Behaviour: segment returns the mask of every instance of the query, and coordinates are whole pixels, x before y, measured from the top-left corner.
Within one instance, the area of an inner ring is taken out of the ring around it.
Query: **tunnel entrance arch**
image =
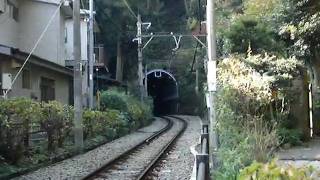
[[[179,94],[178,83],[175,77],[169,72],[162,69],[156,69],[149,71],[146,75],[147,81],[144,80],[145,83],[147,83],[147,87],[148,95],[153,98],[154,108],[154,114],[157,115],[175,114],[178,112],[179,102]]]

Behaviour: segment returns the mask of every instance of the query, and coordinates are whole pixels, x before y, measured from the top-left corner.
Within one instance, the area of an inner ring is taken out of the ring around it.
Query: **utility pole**
[[[75,145],[77,149],[80,153],[83,149],[83,137],[82,116],[82,72],[81,51],[81,43],[80,22],[80,0],[74,0],[73,7],[73,23],[74,23],[73,27],[74,35],[74,49],[73,47],[74,55],[74,108],[74,137]]]
[[[216,97],[215,99],[217,88],[217,72],[216,65],[217,67],[216,56],[216,42],[215,25],[215,21],[214,16],[215,18],[214,0],[207,0],[207,8],[206,6],[207,16],[206,22],[207,28],[207,32],[208,64],[207,68],[208,70],[207,74],[208,92],[208,96],[209,98],[207,99],[209,106],[209,121],[210,125],[209,138],[209,149],[211,166],[213,166],[214,158],[214,154],[218,147],[218,142],[217,133],[215,129],[217,123],[216,116]]]
[[[138,14],[137,21],[137,31],[138,49],[138,75],[140,98],[141,102],[143,102],[144,96],[143,76],[143,58],[142,49],[143,51],[142,42],[142,23],[141,16],[142,15]]]
[[[90,16],[89,23],[89,108],[91,109],[93,108],[94,86],[93,76],[94,62],[95,61],[94,58],[94,16],[93,9],[94,3],[93,5],[93,0],[90,0],[89,3]]]
[[[144,93],[145,97],[148,97],[148,79],[147,75],[148,71],[148,67],[146,63],[145,67],[144,78],[145,76],[144,81],[144,91],[145,95]]]
[[[196,57],[195,61],[196,73],[196,82],[195,91],[198,99],[199,95],[199,73],[200,75],[199,70],[199,61]]]

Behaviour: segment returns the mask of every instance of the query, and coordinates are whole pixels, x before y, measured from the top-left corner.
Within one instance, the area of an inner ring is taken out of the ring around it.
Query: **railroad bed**
[[[156,132],[163,128],[167,125],[166,121],[162,119],[157,118],[150,126],[143,128],[139,129],[138,131],[118,139],[106,144],[86,153],[63,161],[44,168],[38,170],[20,177],[14,179],[21,180],[50,180],[48,179],[57,180],[72,180],[81,179],[100,167],[109,162],[114,158],[129,150],[138,144],[144,141],[151,136]]]
[[[75,157],[45,168],[40,169],[32,173],[16,178],[17,179],[33,179],[37,180],[44,179],[133,179],[166,179],[175,177],[179,179],[189,179],[192,170],[193,158],[188,147],[197,142],[198,134],[200,127],[200,123],[199,118],[188,116],[170,116],[172,117],[156,118],[155,122],[151,125],[141,129],[136,132],[106,144],[96,149]],[[187,129],[188,134],[184,134],[181,138],[184,142],[175,142],[185,129],[190,121],[193,127]],[[171,153],[182,157],[176,166],[172,168],[172,163],[177,163],[176,159],[172,159]],[[169,169],[173,170],[172,173],[165,173],[167,164]],[[173,172],[175,168],[181,169],[180,173]]]
[[[170,146],[172,145],[183,132],[187,126],[187,122],[182,119],[178,119],[174,117],[162,117],[169,122],[167,127],[160,131],[156,136],[130,151],[118,159],[107,164],[103,167],[97,171],[89,175],[86,179],[104,179],[108,180],[121,179],[142,179],[146,178],[148,179],[152,179],[151,174],[149,176],[148,172],[152,170],[154,166],[162,155],[168,151]]]

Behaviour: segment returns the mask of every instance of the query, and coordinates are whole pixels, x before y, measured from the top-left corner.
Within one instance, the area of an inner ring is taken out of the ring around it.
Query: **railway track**
[[[157,165],[159,160],[168,152],[170,148],[179,137],[183,133],[187,126],[187,122],[180,118],[172,116],[168,117],[160,117],[168,121],[167,126],[142,143],[131,149],[95,171],[84,178],[85,180],[98,179],[122,180],[141,179],[154,179],[156,175],[153,170]]]

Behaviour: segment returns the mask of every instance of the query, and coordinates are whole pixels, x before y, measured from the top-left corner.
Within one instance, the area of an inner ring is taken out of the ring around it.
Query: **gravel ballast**
[[[138,131],[115,140],[111,142],[101,146],[93,150],[81,155],[76,156],[70,159],[65,160],[50,166],[43,168],[31,173],[15,178],[17,180],[35,180],[52,179],[56,180],[75,179],[80,179],[107,163],[111,161],[114,158],[120,155],[148,138],[156,132],[163,128],[167,125],[167,122],[164,120],[156,118],[156,119],[150,126],[143,128],[139,129]]]
[[[182,136],[178,140],[172,149],[168,154],[162,161],[160,169],[157,169],[157,173],[158,177],[157,179],[165,180],[172,179],[180,179],[178,180],[186,179],[190,179],[192,173],[194,162],[194,157],[190,151],[190,147],[194,145],[199,141],[201,129],[201,121],[199,117],[189,116],[176,116],[182,118],[188,122],[188,126],[186,130]]]
[[[169,130],[158,137],[154,140],[149,143],[144,145],[136,151],[131,154],[123,160],[121,160],[114,165],[106,171],[100,173],[97,179],[114,180],[126,180],[137,179],[138,177],[145,169],[154,158],[160,153],[161,149],[167,145],[183,128],[183,124],[180,120],[173,119],[173,126]]]

